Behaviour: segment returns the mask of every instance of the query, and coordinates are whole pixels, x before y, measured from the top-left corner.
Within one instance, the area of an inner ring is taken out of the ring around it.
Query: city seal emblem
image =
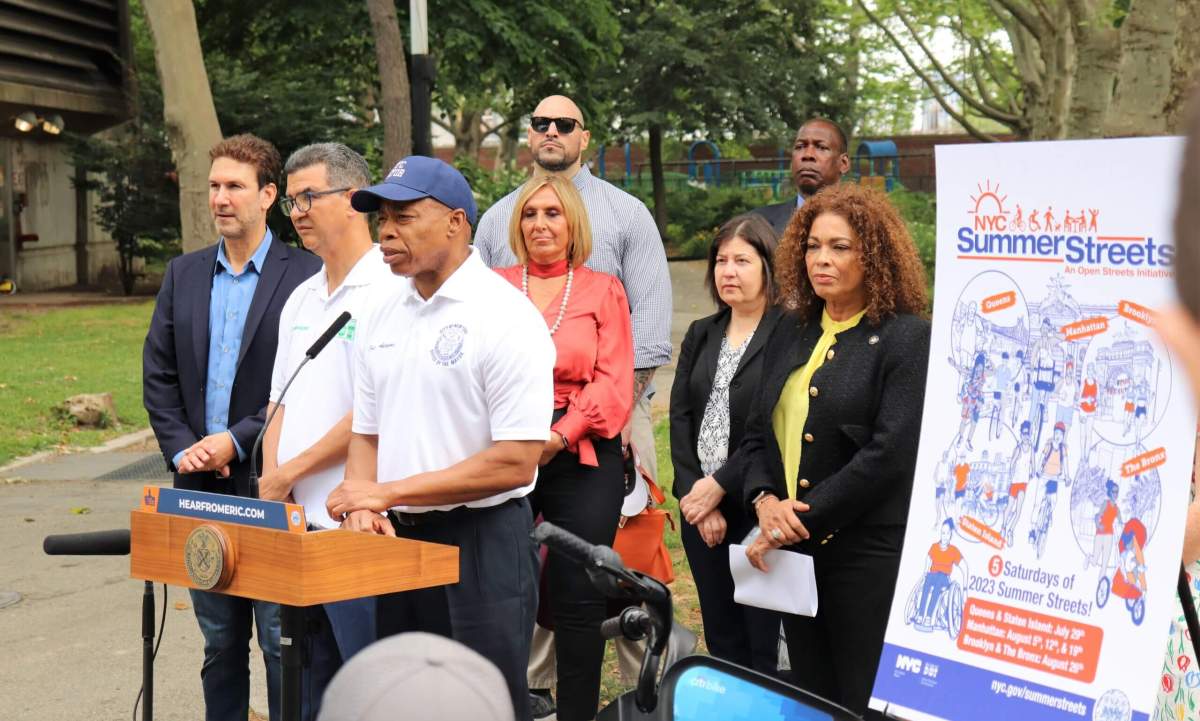
[[[225,587],[231,579],[234,565],[232,547],[225,532],[218,527],[210,524],[203,524],[193,529],[188,536],[184,545],[184,563],[189,578],[200,590],[213,590]]]
[[[442,366],[451,366],[457,363],[463,356],[463,348],[468,330],[462,324],[451,324],[442,328],[438,338],[431,352],[434,362]]]

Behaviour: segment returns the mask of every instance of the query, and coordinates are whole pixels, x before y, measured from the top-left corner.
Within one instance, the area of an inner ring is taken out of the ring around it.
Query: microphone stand
[[[154,586],[152,581],[145,581],[142,603],[143,697],[143,712],[142,717],[144,721],[152,721],[153,715],[154,654],[154,639],[155,635],[154,622],[155,618],[154,597]]]
[[[300,721],[303,674],[305,655],[307,614],[304,608],[280,604],[280,614],[281,716],[284,721]],[[278,399],[255,440],[250,459],[249,482],[251,497],[256,499],[260,498],[259,491],[258,467],[263,439],[288,390],[305,365],[316,357],[351,318],[350,312],[343,312],[311,346],[281,391]]]

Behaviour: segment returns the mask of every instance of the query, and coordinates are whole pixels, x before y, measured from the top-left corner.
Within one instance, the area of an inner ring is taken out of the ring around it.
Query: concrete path
[[[41,457],[0,470],[0,547],[8,550],[0,556],[0,687],[5,705],[0,717],[8,721],[62,721],[129,718],[141,683],[141,607],[143,583],[129,578],[129,557],[52,557],[42,554],[41,545],[45,535],[129,527],[128,512],[136,505],[143,484],[163,485],[170,482],[152,440],[134,446]],[[199,676],[203,645],[186,589],[170,587],[162,645],[156,662],[155,717],[163,721],[198,719],[203,713]],[[703,284],[704,262],[670,263],[674,294],[673,343],[676,352],[691,321],[713,311]],[[266,717],[266,704],[261,657],[252,643],[252,708]],[[674,367],[673,363],[656,374],[655,415],[666,416]],[[156,587],[156,617],[161,619],[162,586]]]

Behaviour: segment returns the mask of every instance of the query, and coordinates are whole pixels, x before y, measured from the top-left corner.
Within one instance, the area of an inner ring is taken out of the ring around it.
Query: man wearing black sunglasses
[[[654,392],[651,382],[655,369],[670,362],[672,347],[671,339],[672,295],[664,248],[653,218],[643,202],[618,187],[592,175],[580,158],[591,140],[579,107],[565,96],[551,96],[542,100],[531,115],[527,138],[538,172],[558,174],[571,179],[584,201],[593,240],[592,252],[585,265],[590,269],[617,277],[623,285],[630,305],[634,346],[634,412],[621,437],[636,447],[644,468],[657,480],[653,435],[650,417],[650,398]],[[517,261],[509,247],[508,230],[519,188],[493,205],[480,219],[474,242],[482,260],[492,268],[516,265]],[[536,635],[529,677],[531,689],[545,689],[553,683],[554,662]],[[554,710],[547,691],[534,691],[534,718],[546,717]],[[622,675],[635,671],[640,660],[621,647]]]

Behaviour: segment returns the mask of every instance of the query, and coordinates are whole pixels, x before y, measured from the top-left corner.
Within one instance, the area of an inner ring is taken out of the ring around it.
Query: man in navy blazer
[[[837,184],[850,167],[848,152],[848,141],[844,131],[834,122],[825,118],[814,117],[805,122],[797,132],[793,144],[790,169],[797,195],[783,202],[760,207],[752,211],[766,218],[781,238],[792,216],[805,200],[826,187]]]
[[[174,258],[167,267],[143,349],[143,396],[152,427],[177,488],[245,496],[249,494],[249,455],[263,423],[277,343],[280,311],[293,289],[320,269],[321,261],[305,251],[286,247],[266,226],[266,215],[277,196],[281,162],[279,152],[268,142],[251,135],[237,135],[221,141],[210,150],[209,205],[220,239],[218,244]],[[252,620],[257,627],[259,644],[266,661],[270,720],[278,720],[280,699],[279,630],[278,605],[192,589],[192,602],[205,642],[205,658],[201,673],[207,721],[246,721],[249,697],[248,653]]]

